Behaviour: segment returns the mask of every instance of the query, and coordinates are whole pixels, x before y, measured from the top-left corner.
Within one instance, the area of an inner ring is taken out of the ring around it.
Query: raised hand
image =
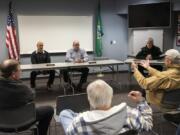
[[[144,100],[144,96],[143,98],[141,92],[137,91],[131,91],[130,93],[129,91],[128,97],[134,102],[138,103]]]
[[[145,68],[148,68],[150,64],[148,63],[150,63],[149,60],[142,60],[140,63],[141,66]]]
[[[133,72],[134,71],[138,69],[138,65],[133,61],[131,64],[131,68]]]

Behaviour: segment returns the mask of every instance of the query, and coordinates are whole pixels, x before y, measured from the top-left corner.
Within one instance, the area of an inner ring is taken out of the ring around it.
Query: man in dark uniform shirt
[[[43,42],[39,41],[38,43],[37,41],[37,50],[32,53],[31,58],[31,63],[34,64],[46,63],[50,63],[51,62],[49,54],[47,51],[43,50]],[[52,83],[53,84],[55,76],[55,71],[53,70],[45,70],[41,71],[32,71],[30,76],[31,80],[31,88],[35,88],[36,85],[35,84],[36,76],[40,74],[49,74],[49,79],[47,83],[47,88],[51,88]]]
[[[18,61],[11,59],[7,59],[9,60],[4,60],[0,65],[0,69],[1,73],[0,78],[0,111],[3,110],[21,107],[26,105],[26,104],[34,101],[35,96],[35,92],[30,88],[23,84],[22,81],[18,80],[20,79],[20,72],[21,74],[20,66]],[[54,113],[54,111],[53,107],[49,106],[38,106],[40,107],[36,107],[36,120],[38,123],[38,129],[39,135],[47,135],[48,128]]]
[[[139,52],[138,53],[136,56],[137,59],[142,59],[151,60],[155,60],[160,59],[160,56],[162,53],[159,47],[155,46],[153,42],[153,38],[150,37],[150,39],[149,37],[147,43],[145,47],[141,48],[141,51]],[[146,75],[144,72],[145,69],[141,66],[138,66],[139,71],[144,75]],[[162,66],[158,65],[152,65],[152,67],[156,68],[158,70],[162,71]]]

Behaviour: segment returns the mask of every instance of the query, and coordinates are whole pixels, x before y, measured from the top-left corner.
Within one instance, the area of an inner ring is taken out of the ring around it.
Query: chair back
[[[28,125],[30,126],[31,124],[35,122],[36,118],[35,105],[34,103],[29,103],[24,106],[16,108],[0,110],[0,129],[4,129],[17,130],[20,128],[24,127]]]
[[[163,97],[161,101],[162,104],[166,104],[170,105],[179,106],[180,104],[180,87],[179,89],[169,90],[165,90]]]
[[[90,108],[89,101],[88,103],[87,94],[85,93],[83,93],[81,94],[68,95],[64,96],[58,96],[56,100],[56,113],[58,116],[60,112],[65,109],[70,109],[76,112],[81,112],[87,110],[91,109]]]

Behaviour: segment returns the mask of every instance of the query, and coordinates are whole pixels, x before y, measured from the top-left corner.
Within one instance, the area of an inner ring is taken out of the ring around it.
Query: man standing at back
[[[48,52],[43,49],[43,42],[39,41],[37,43],[37,50],[32,53],[31,58],[31,63],[34,64],[49,63],[51,62],[51,60]],[[47,83],[47,87],[48,89],[51,88],[52,83],[53,84],[55,76],[55,71],[53,70],[43,70],[41,71],[32,71],[30,76],[31,80],[31,88],[35,88],[36,86],[35,84],[36,76],[40,74],[49,74],[49,79]]]
[[[20,66],[18,61],[12,59],[8,59],[8,60],[3,61],[1,65],[0,66],[1,75],[0,78],[0,110],[15,108],[21,107],[26,105],[28,103],[34,101],[35,95],[34,91],[25,85],[19,80],[20,78],[20,72],[21,74]],[[47,135],[47,131],[54,112],[53,108],[50,106],[42,106],[36,108],[36,120],[38,123],[38,127],[39,135]]]
[[[64,81],[70,84],[72,84],[73,87],[78,90],[81,90],[82,88],[83,82],[84,84],[87,80],[87,78],[89,70],[87,67],[84,67],[80,68],[74,68],[61,70],[61,71],[63,74]],[[78,40],[74,40],[76,41],[73,41],[73,48],[67,51],[66,56],[66,62],[70,62],[79,63],[87,62],[88,60],[88,56],[85,50],[80,48],[80,44]],[[71,80],[69,76],[69,71],[75,71],[83,73],[81,74],[81,78],[76,88],[75,84],[71,81]]]

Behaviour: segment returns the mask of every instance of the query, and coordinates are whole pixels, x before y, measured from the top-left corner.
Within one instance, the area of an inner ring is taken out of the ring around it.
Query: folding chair
[[[87,94],[85,93],[80,93],[82,94],[78,94],[63,96],[58,96],[56,99],[56,115],[59,115],[60,112],[65,109],[70,109],[76,112],[80,112],[82,111],[89,110],[90,108],[90,106],[87,98]]]

